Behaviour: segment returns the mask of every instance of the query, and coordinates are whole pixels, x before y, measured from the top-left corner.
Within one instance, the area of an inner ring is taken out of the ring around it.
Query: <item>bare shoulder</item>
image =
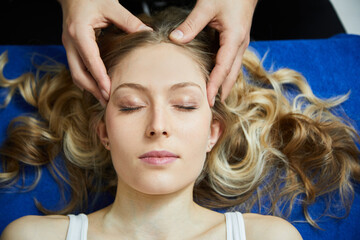
[[[292,224],[285,220],[279,217],[256,214],[250,214],[243,214],[244,218],[247,239],[252,240],[250,239],[279,240],[289,240],[287,239],[296,240],[301,240],[302,238],[300,234],[296,228]]]
[[[36,216],[29,215],[20,218],[12,222],[6,227],[1,236],[0,240],[21,240],[36,239],[40,240],[44,239],[55,240],[65,240],[68,226],[69,222],[69,218],[66,216],[55,215],[49,216]]]

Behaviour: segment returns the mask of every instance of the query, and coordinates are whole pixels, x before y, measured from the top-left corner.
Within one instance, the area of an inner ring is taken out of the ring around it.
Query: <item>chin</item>
[[[191,192],[192,192],[195,179],[192,181],[187,182],[171,181],[167,180],[157,181],[147,181],[140,183],[139,181],[134,188],[134,189],[144,194],[151,195],[167,195],[176,193],[181,192],[187,189],[191,188]]]
[[[177,191],[175,189],[163,188],[151,188],[153,189],[145,188],[147,189],[143,188],[145,189],[138,189],[138,191],[144,194],[149,195],[159,196],[162,195],[168,195],[173,193]]]

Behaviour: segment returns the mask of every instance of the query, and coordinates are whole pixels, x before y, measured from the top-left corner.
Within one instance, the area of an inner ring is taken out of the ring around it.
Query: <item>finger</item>
[[[95,40],[94,33],[93,29],[91,28],[85,33],[81,33],[77,36],[76,41],[77,45],[76,46],[79,54],[81,58],[79,60],[83,62],[84,67],[84,71],[88,70],[91,74],[92,78],[96,81],[92,83],[97,85],[105,100],[109,99],[111,83],[104,64],[101,58],[98,46]],[[88,32],[91,32],[90,35]]]
[[[210,79],[209,80],[207,89],[208,95],[208,100],[211,107],[220,86],[224,81],[230,73],[236,57],[238,53],[240,44],[238,42],[237,38],[233,38],[232,36],[237,34],[232,33],[230,36],[231,30],[221,32],[220,37],[220,47],[217,54],[216,59],[216,63],[210,75]]]
[[[246,50],[249,44],[249,36],[247,35],[241,45],[238,51],[238,53],[233,64],[232,68],[230,73],[223,84],[222,85],[221,101],[224,102],[225,100],[228,96],[231,91],[231,90],[238,78],[241,70],[242,61],[244,53]]]
[[[215,17],[215,12],[206,5],[201,2],[199,3],[201,4],[196,4],[196,5],[189,15],[182,24],[178,27],[170,34],[169,38],[173,41],[181,43],[185,43],[189,42],[194,39],[197,34]]]
[[[230,73],[225,80],[222,85],[221,100],[223,103],[231,91],[239,75],[239,73],[241,69],[242,60],[243,52],[242,48],[240,48],[231,69]]]
[[[108,10],[109,14],[107,18],[119,28],[123,30],[128,33],[131,33],[144,30],[151,30],[153,29],[147,26],[140,20],[131,13],[125,8],[119,4],[114,5],[116,6],[110,6]]]
[[[82,62],[82,60],[80,56],[77,52],[75,46],[74,46],[70,44],[64,44],[64,45],[66,49],[67,57],[71,74],[74,82],[77,86],[88,91],[103,104],[105,103],[105,100],[102,95],[95,81],[86,69],[85,65]]]

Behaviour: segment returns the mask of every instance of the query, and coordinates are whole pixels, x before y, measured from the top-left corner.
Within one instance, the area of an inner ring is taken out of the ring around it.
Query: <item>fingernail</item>
[[[174,30],[170,35],[171,38],[178,40],[182,39],[183,35],[184,35],[182,31],[178,30]]]
[[[106,91],[102,89],[101,91],[102,95],[106,101],[107,100],[109,99],[109,95]]]
[[[150,27],[146,25],[141,25],[138,30],[141,31],[152,31],[154,30]]]
[[[213,97],[212,102],[212,106],[214,106],[215,102],[215,97]]]
[[[99,99],[99,101],[103,108],[104,107],[105,108],[106,107],[106,103],[103,99]]]

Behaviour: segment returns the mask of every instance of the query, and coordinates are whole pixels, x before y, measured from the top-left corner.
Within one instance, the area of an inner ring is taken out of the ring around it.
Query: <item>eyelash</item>
[[[136,111],[141,109],[143,107],[128,107],[124,106],[119,109],[121,112],[125,112],[128,113]]]
[[[191,111],[197,109],[196,107],[192,106],[186,106],[178,105],[174,105],[175,107],[182,111]]]
[[[122,113],[123,112],[129,113],[134,112],[139,110],[144,107],[140,106],[142,107],[128,107],[124,106],[119,109]],[[191,111],[197,109],[196,107],[192,106],[185,106],[179,105],[175,105],[173,106],[177,108],[181,111]]]

